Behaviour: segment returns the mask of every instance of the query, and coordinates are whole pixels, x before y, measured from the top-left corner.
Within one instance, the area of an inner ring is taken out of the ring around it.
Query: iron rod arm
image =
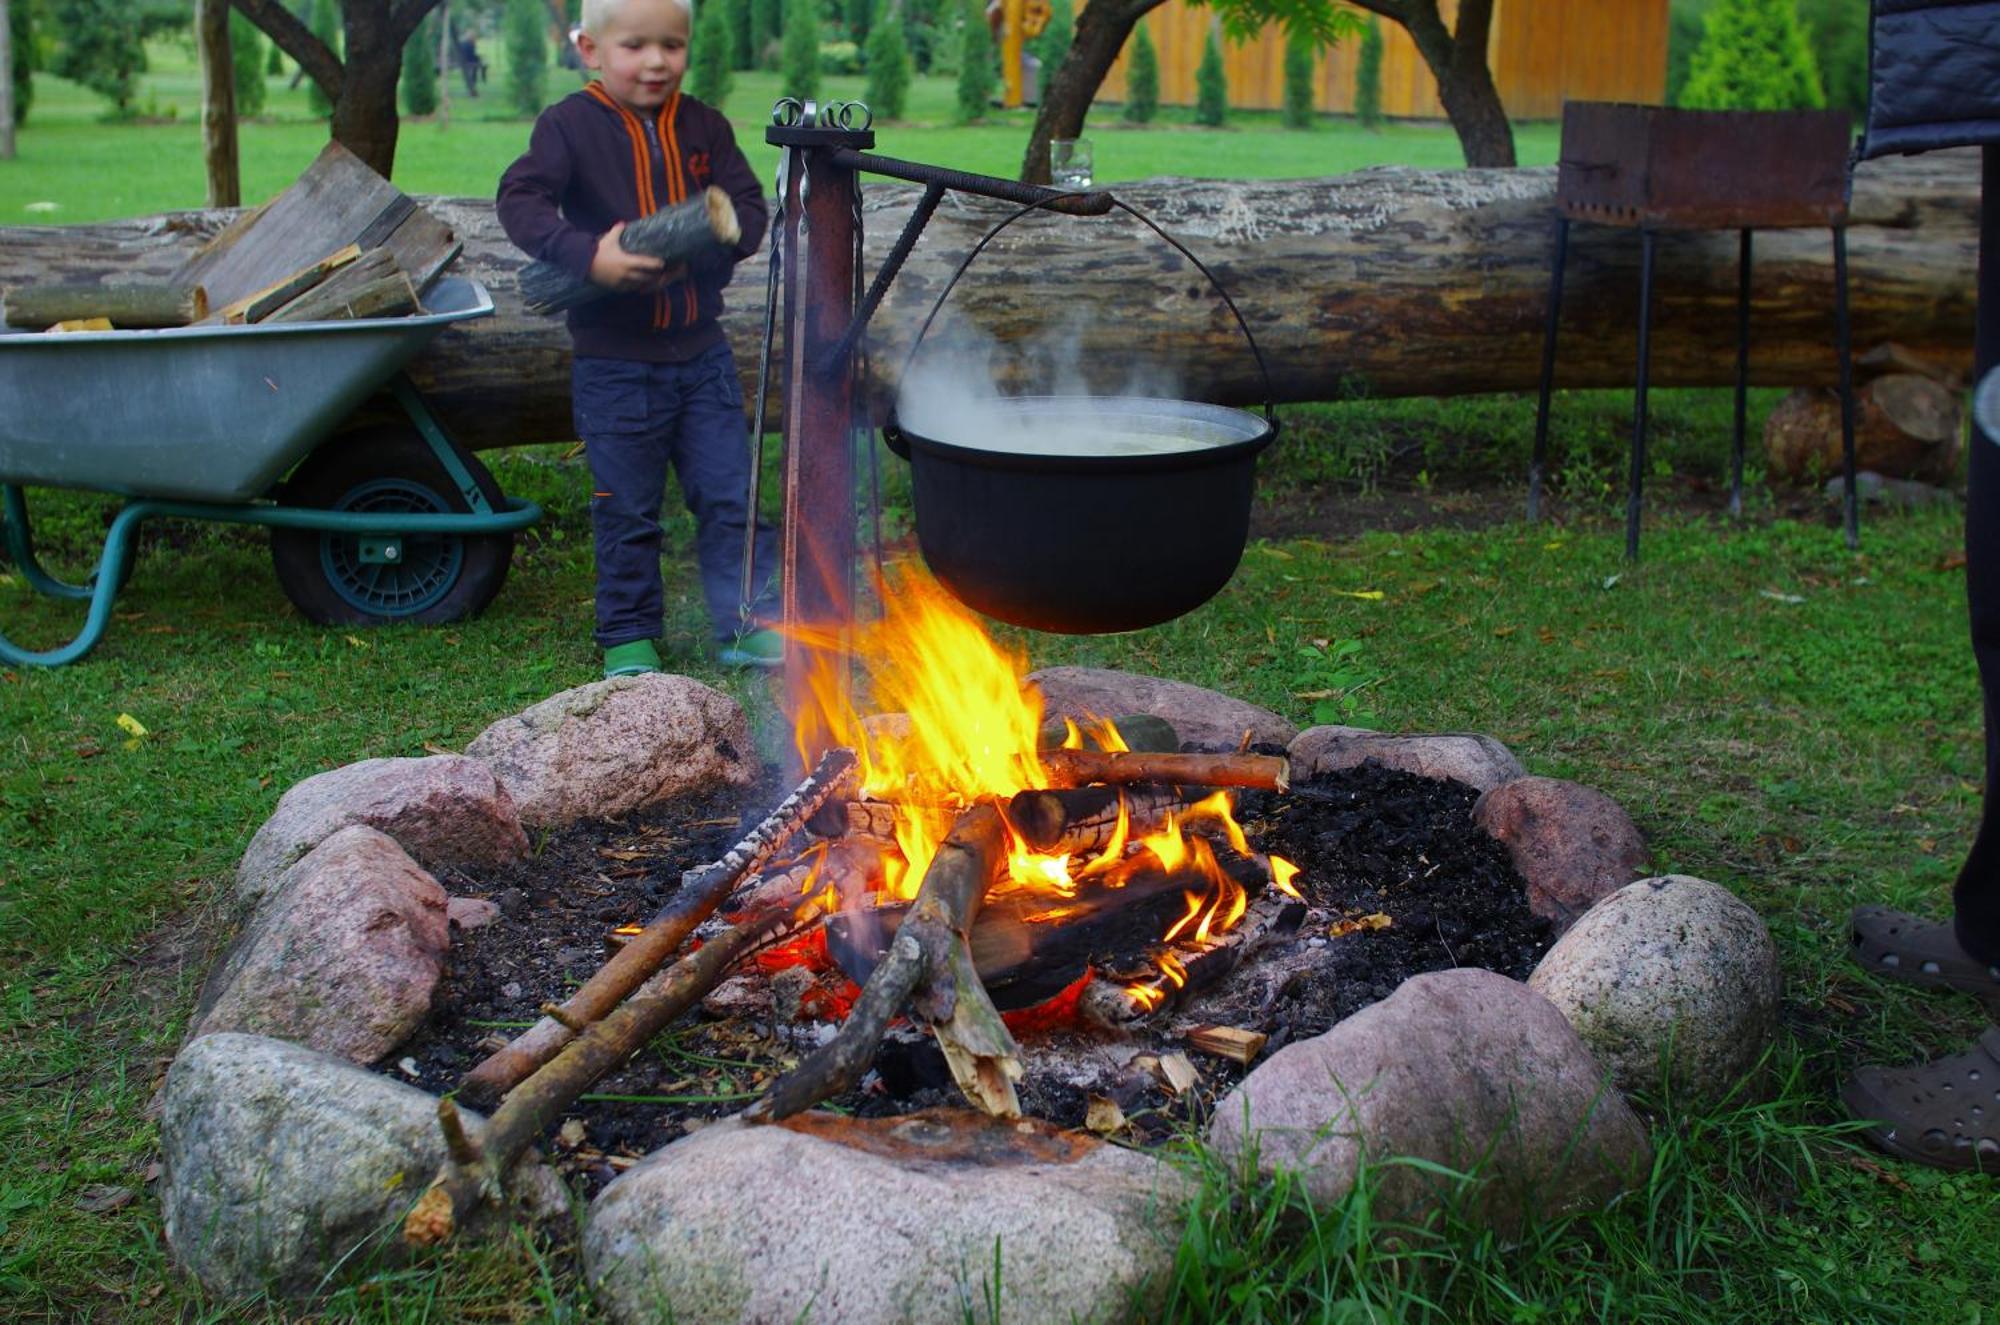
[[[1021,204],[1043,204],[1046,209],[1068,215],[1101,216],[1112,210],[1115,204],[1109,191],[1072,192],[887,157],[845,148],[832,149],[829,157],[835,164],[857,171],[865,171],[924,185],[935,184],[973,194]]]

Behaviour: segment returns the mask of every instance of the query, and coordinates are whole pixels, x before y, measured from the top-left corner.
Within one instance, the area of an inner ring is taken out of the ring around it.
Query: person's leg
[[[730,640],[741,631],[773,624],[776,610],[772,578],[779,556],[776,530],[759,520],[754,557],[756,568],[747,624],[743,619],[741,571],[748,502],[750,459],[742,391],[733,355],[725,344],[679,368],[682,375],[681,412],[674,448],[674,465],[688,507],[696,519],[696,554],[703,591],[714,635],[720,641]]]
[[[653,414],[648,386],[650,365],[634,361],[578,357],[573,370],[573,408],[578,435],[584,440],[593,482],[591,511],[596,559],[596,642],[605,649],[633,641],[658,639],[662,629],[663,603],[660,575],[662,534],[659,519],[669,453]]]
[[[1984,698],[1986,762],[1983,814],[1975,841],[1954,888],[1954,923],[1959,943],[1969,955],[1986,962],[2000,963],[2000,438],[1988,434],[1975,419],[1971,438],[1966,535],[1967,587],[1972,642]],[[1983,190],[1975,355],[1975,383],[2000,365],[2000,145],[1983,147]]]

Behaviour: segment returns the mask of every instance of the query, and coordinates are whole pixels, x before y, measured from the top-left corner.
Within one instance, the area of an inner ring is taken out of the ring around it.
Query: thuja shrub
[[[228,13],[232,61],[232,78],[236,113],[239,118],[249,118],[261,114],[265,107],[267,91],[265,76],[265,48],[261,33],[242,13],[233,9]]]
[[[733,53],[730,12],[741,0],[700,0],[689,54],[690,64],[687,81],[687,90],[691,96],[718,109],[724,108],[733,80]]]
[[[1371,130],[1379,127],[1383,119],[1381,104],[1381,72],[1383,56],[1383,39],[1378,21],[1371,15],[1363,30],[1358,51],[1354,107],[1356,118],[1362,126]]]
[[[1064,62],[1075,39],[1075,20],[1072,0],[1052,0],[1049,17],[1042,31],[1035,40],[1033,50],[1041,65],[1041,79],[1044,93],[1055,72]]]
[[[1197,95],[1195,111],[1195,121],[1205,126],[1218,127],[1225,122],[1227,111],[1227,86],[1220,41],[1212,28],[1206,38],[1202,57],[1196,72]]]
[[[956,92],[956,118],[959,123],[968,123],[980,119],[986,111],[998,81],[994,49],[980,0],[965,0],[962,10],[960,61]]]
[[[341,54],[341,19],[337,0],[311,0],[308,16],[308,27],[337,56]],[[330,116],[332,104],[316,81],[308,77],[306,81],[308,109],[316,116]]]
[[[405,113],[418,116],[434,114],[439,104],[439,86],[436,60],[438,51],[437,33],[438,17],[434,10],[413,32],[404,47],[399,78],[399,89]]]
[[[879,119],[892,120],[901,118],[906,111],[913,74],[912,57],[900,23],[893,9],[893,0],[882,0],[871,25],[865,51],[867,76],[865,99]]]
[[[802,100],[817,98],[820,78],[820,23],[819,8],[815,0],[785,0],[781,43],[781,86],[784,95]]]
[[[1159,108],[1159,66],[1157,50],[1144,23],[1138,25],[1127,69],[1127,95],[1122,117],[1127,121],[1140,124],[1149,123],[1157,116]]]
[[[1719,0],[1707,15],[1703,39],[1692,55],[1688,82],[1682,90],[1680,105],[1693,108],[1759,110],[1818,108],[1824,105],[1824,97],[1809,41],[1793,0]]]
[[[770,70],[779,69],[778,54],[780,33],[783,26],[784,0],[750,0],[752,57],[754,67]]]
[[[539,113],[546,99],[548,62],[548,45],[545,27],[547,11],[539,0],[508,0],[505,17],[505,46],[508,62],[507,94],[510,105],[518,115],[533,116]]]
[[[1291,34],[1286,41],[1283,64],[1283,100],[1282,121],[1288,129],[1309,129],[1313,122],[1315,91],[1313,82],[1316,50],[1312,39],[1302,34]]]

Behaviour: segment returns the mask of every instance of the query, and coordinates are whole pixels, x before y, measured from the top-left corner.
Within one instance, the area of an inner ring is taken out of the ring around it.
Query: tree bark
[[[1026,183],[1046,185],[1050,180],[1049,144],[1056,139],[1079,138],[1090,107],[1135,24],[1165,0],[1093,0],[1077,18],[1073,45],[1057,71],[1045,75],[1042,94],[1019,176]]]
[[[1279,402],[1533,391],[1538,379],[1553,240],[1554,168],[1426,171],[1388,167],[1320,181],[1150,181],[1117,190],[1208,263],[1239,304],[1271,371],[1270,396]],[[1238,329],[1200,276],[1128,219],[1027,217],[998,236],[952,294],[950,312],[1003,345],[1060,338],[1064,361],[1114,390],[1130,378],[1151,379],[1155,393],[1237,404],[1262,404],[1266,387]],[[1978,151],[1964,149],[1865,163],[1857,168],[1848,234],[1853,341],[1857,351],[1891,341],[1964,374],[1971,368],[1979,183]],[[472,447],[570,439],[569,342],[563,323],[525,313],[514,280],[528,259],[505,241],[486,199],[423,199],[465,242],[454,271],[487,283],[498,314],[445,331],[410,369],[448,428]],[[1655,386],[1730,386],[1735,372],[1736,235],[1721,232],[1662,234],[1658,247],[1650,377]],[[1750,374],[1757,385],[1831,385],[1835,380],[1831,243],[1823,230],[1768,232],[1757,240]],[[238,212],[206,211],[64,226],[10,226],[0,250],[0,287],[70,280],[164,280]],[[1555,380],[1561,388],[1630,387],[1635,372],[1639,243],[1631,230],[1573,226]],[[1010,207],[954,197],[939,209],[869,328],[874,407],[885,408],[917,328],[965,253]],[[753,388],[766,265],[761,257],[738,268],[722,323]],[[914,187],[868,184],[863,199],[872,272],[919,195]],[[1049,389],[1048,371],[1031,362],[1002,374],[1007,389]]]
[[[1408,31],[1436,81],[1440,100],[1459,139],[1468,167],[1511,167],[1517,164],[1512,132],[1486,60],[1494,0],[1460,0],[1455,30],[1446,28],[1436,0],[1353,0],[1358,5],[1399,23]]]
[[[203,85],[202,118],[203,151],[207,182],[207,200],[210,207],[233,207],[242,204],[228,0],[197,0],[196,27]]]
[[[278,0],[229,0],[301,67],[332,103],[331,134],[386,179],[392,176],[398,129],[396,94],[402,48],[437,0],[342,0],[344,60],[335,54]]]

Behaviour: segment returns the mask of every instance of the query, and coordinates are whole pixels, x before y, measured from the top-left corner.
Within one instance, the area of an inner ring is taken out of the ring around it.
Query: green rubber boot
[[[784,661],[784,639],[778,632],[768,629],[757,629],[741,636],[721,649],[718,656],[720,662],[726,666],[744,668],[754,667],[767,668],[780,668]]]
[[[662,671],[662,663],[655,642],[649,639],[641,639],[612,646],[604,652],[604,675],[607,679]]]

